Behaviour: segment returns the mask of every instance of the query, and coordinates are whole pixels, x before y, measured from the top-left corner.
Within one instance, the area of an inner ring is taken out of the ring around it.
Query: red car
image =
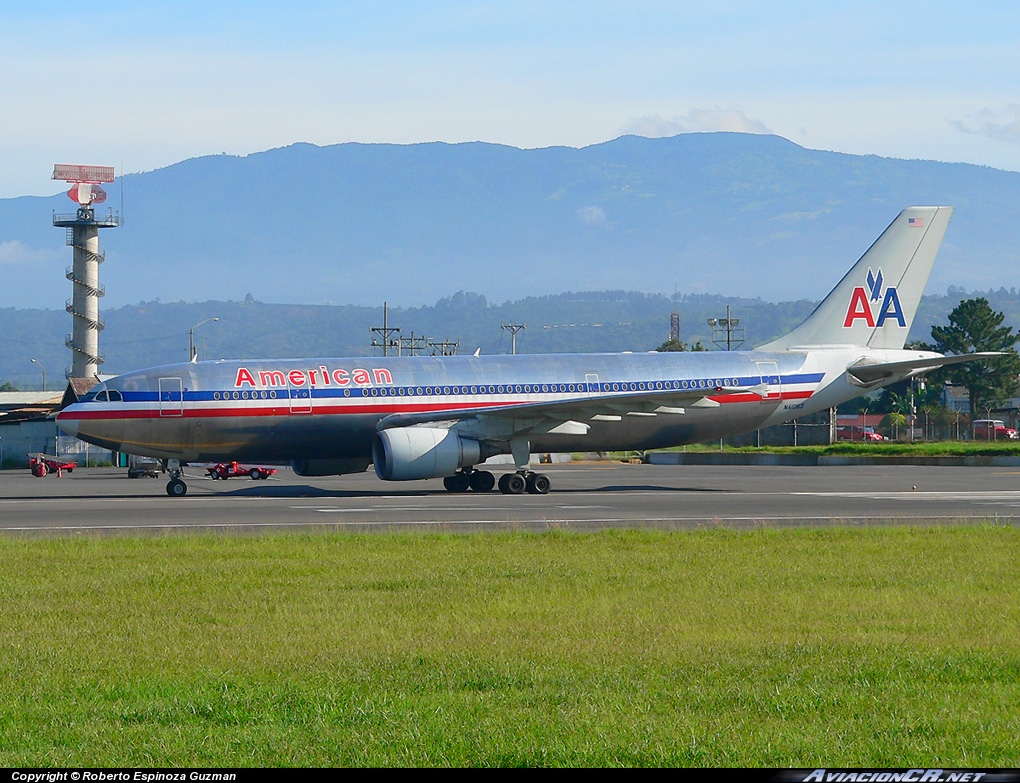
[[[1011,427],[1007,427],[1002,420],[982,419],[973,421],[973,436],[975,440],[1011,440],[1018,439],[1018,434],[1017,430]]]
[[[78,465],[73,462],[69,462],[58,457],[52,457],[39,454],[30,457],[28,464],[30,470],[35,477],[43,477],[50,473],[57,473],[58,475],[63,471],[71,472]]]
[[[883,436],[875,431],[872,427],[868,427],[855,425],[841,427],[837,432],[837,439],[842,440],[865,441],[880,441],[884,440]]]
[[[207,469],[207,471],[212,479],[227,479],[231,477],[248,476],[253,480],[266,479],[270,476],[277,473],[277,469],[260,466],[249,467],[241,466],[237,461],[219,463]]]

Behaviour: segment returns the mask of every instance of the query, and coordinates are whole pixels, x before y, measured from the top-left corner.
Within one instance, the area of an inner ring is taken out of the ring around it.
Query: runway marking
[[[873,491],[800,491],[786,492],[726,491],[728,497],[764,496],[825,497],[877,500],[901,500],[993,502],[1020,502],[1020,490],[980,491],[927,491],[921,490]],[[151,500],[162,503],[167,501],[160,495],[147,496],[66,496],[23,498],[0,498],[0,506],[31,504],[134,503]],[[292,497],[240,496],[209,494],[198,494],[171,499],[176,506],[219,497],[227,498],[231,504],[276,502],[289,503],[292,509],[312,508],[327,509],[332,507],[292,505],[303,499]],[[334,507],[341,511],[362,508],[383,509],[393,511],[423,511],[423,504],[379,504],[386,496],[376,498],[357,497],[353,498],[338,497],[335,502],[351,504]],[[428,511],[459,511],[473,508],[481,501],[504,500],[502,495],[477,495],[465,496],[463,505],[428,505]],[[613,507],[605,503],[579,504],[555,503],[546,495],[544,507],[566,510],[580,510]],[[625,491],[614,492],[614,496],[662,496],[662,491],[635,490]],[[688,496],[707,496],[717,491],[713,488],[690,488],[682,491]],[[601,500],[600,490],[590,490],[582,493]],[[527,501],[528,496],[508,501],[507,509],[515,508],[509,502]],[[369,501],[372,505],[362,506],[354,505],[359,501]],[[425,498],[433,498],[443,493],[430,494]]]
[[[362,506],[315,506],[291,505],[290,510],[305,510],[325,513],[402,511],[433,512],[467,512],[472,510],[473,506],[437,506],[429,505],[425,508],[421,505],[407,506],[380,505]],[[578,505],[567,505],[553,504],[547,508],[565,511],[574,510],[612,509],[612,506],[602,504]],[[507,510],[514,510],[513,506],[507,506]]]
[[[908,499],[969,500],[982,501],[993,500],[1020,500],[1020,490],[1010,490],[990,492],[986,491],[921,491],[905,490],[903,491],[878,491],[854,492],[848,491],[826,492],[807,492],[773,493],[768,494],[786,494],[798,496],[831,497],[858,498],[882,500],[901,500]]]
[[[2,532],[150,531],[200,529],[243,529],[348,527],[363,526],[386,528],[390,527],[475,526],[529,527],[613,525],[648,526],[676,525],[684,529],[699,528],[723,529],[735,525],[745,527],[764,528],[791,523],[797,526],[808,526],[821,523],[841,525],[890,524],[974,523],[988,521],[988,516],[938,516],[924,515],[899,517],[877,514],[846,516],[794,516],[772,517],[750,516],[722,517],[661,517],[647,518],[607,517],[588,519],[565,518],[436,520],[426,521],[371,521],[343,520],[314,522],[186,523],[172,523],[140,526],[135,524],[119,525],[20,526],[0,527]]]

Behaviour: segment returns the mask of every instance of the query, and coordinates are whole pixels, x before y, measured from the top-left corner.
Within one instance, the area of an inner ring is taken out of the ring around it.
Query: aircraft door
[[[599,396],[598,386],[599,388],[599,377],[597,373],[585,373],[585,385],[588,398]]]
[[[775,362],[756,362],[757,367],[759,372],[764,394],[762,398],[763,402],[774,402],[781,399],[782,385],[777,363]]]
[[[311,397],[311,391],[310,387],[304,386],[299,387],[291,385],[289,388],[289,395],[290,413],[295,414],[308,414],[312,412]]]
[[[164,417],[178,417],[183,416],[183,382],[181,377],[162,377],[158,379],[159,393],[159,416]]]

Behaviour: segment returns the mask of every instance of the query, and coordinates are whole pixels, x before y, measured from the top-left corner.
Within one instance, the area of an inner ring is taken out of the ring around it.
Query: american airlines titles
[[[896,287],[888,286],[882,296],[883,277],[881,269],[875,275],[869,268],[867,278],[867,288],[859,285],[853,289],[843,325],[844,329],[853,327],[858,319],[863,319],[868,327],[881,328],[889,318],[894,319],[898,325],[905,328],[906,324]],[[877,302],[882,299],[876,318],[871,302]]]
[[[391,372],[385,368],[364,369],[360,368],[349,370],[343,368],[329,369],[324,364],[315,369],[272,370],[251,370],[242,366],[237,369],[234,386],[238,388],[278,388],[312,386],[374,386],[393,385]]]

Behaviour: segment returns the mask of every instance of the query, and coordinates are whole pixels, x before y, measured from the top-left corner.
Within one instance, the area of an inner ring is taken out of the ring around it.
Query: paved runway
[[[438,480],[403,483],[383,483],[371,472],[354,476],[307,479],[286,470],[265,482],[242,478],[214,482],[204,477],[199,467],[187,468],[188,496],[174,499],[164,494],[166,479],[127,479],[125,469],[83,467],[61,477],[33,478],[27,470],[0,472],[0,531],[65,533],[133,531],[208,530],[235,532],[286,528],[363,530],[424,529],[457,530],[522,529],[531,530],[650,526],[668,528],[788,526],[991,520],[1013,523],[1020,518],[1020,469],[981,467],[813,467],[659,466],[601,462],[541,466],[553,482],[549,496],[505,496],[497,492],[449,494]]]

